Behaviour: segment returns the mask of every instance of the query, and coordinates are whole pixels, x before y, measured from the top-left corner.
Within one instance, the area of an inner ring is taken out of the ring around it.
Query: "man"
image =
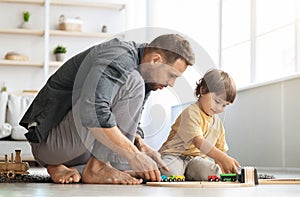
[[[143,143],[142,139],[136,133],[145,97],[151,90],[155,90],[174,85],[175,79],[181,75],[189,65],[194,64],[194,55],[188,41],[176,34],[166,34],[158,37],[149,44],[145,43],[141,44],[114,39],[95,46],[73,57],[65,63],[52,75],[36,97],[20,122],[22,126],[28,128],[29,132],[24,135],[31,143],[33,155],[40,164],[46,167],[48,172],[55,183],[69,183],[81,181],[85,183],[140,184],[143,180],[136,177],[154,181],[160,181],[160,174],[157,164],[168,170],[160,158],[159,154]],[[134,172],[130,175],[127,170]],[[137,146],[133,145],[134,139]]]

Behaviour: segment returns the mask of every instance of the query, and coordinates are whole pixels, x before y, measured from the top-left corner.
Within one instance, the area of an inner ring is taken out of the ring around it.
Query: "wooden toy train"
[[[15,177],[16,175],[21,174],[29,174],[28,170],[29,168],[29,164],[26,162],[22,162],[21,155],[21,150],[15,150],[16,155],[14,160],[14,158],[13,153],[11,153],[11,159],[9,163],[8,158],[8,157],[9,156],[5,155],[4,162],[0,162],[0,175],[6,174],[6,176],[10,179],[16,178]]]
[[[208,181],[213,182],[223,181],[224,182],[235,182],[237,181],[241,183],[253,183],[256,185],[258,185],[258,176],[256,168],[252,167],[243,167],[245,168],[241,168],[241,172],[238,174],[232,173],[224,174],[220,174],[220,177],[214,175],[208,176]]]
[[[220,176],[211,175],[206,179],[210,182],[220,182],[218,181],[227,182],[237,182],[237,181],[241,183],[252,183],[256,185],[258,184],[258,180],[257,171],[255,168],[251,167],[244,167],[243,169],[242,167],[240,174],[231,173],[225,174],[220,174]],[[164,182],[180,182],[185,181],[185,176],[183,175],[174,175],[168,176],[162,175],[161,177],[161,181]]]

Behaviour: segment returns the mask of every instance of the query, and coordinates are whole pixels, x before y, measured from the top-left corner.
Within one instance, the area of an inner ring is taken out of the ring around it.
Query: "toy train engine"
[[[29,168],[29,164],[26,162],[22,162],[21,157],[21,150],[15,150],[16,155],[15,157],[15,161],[14,158],[13,153],[11,153],[11,159],[10,163],[8,160],[8,156],[6,154],[4,162],[0,162],[0,175],[5,174],[9,179],[13,179],[18,174],[29,174],[29,172],[27,171]]]

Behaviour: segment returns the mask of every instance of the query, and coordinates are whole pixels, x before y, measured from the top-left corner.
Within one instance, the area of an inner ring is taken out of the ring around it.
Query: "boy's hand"
[[[233,173],[238,174],[237,167],[240,167],[240,164],[233,158],[225,154],[225,157],[219,161],[216,161],[220,166],[224,174],[225,173]]]

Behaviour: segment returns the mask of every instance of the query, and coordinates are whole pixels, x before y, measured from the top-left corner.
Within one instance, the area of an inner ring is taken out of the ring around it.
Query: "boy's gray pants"
[[[162,169],[160,169],[162,175],[170,176],[171,175],[185,175],[186,180],[193,181],[206,181],[209,175],[214,175],[218,176],[221,174],[221,170],[219,166],[212,161],[203,158],[199,156],[192,158],[185,156],[184,156],[163,155],[162,158],[165,164],[168,166],[169,170],[168,172]]]
[[[58,125],[50,131],[46,140],[40,143],[31,143],[32,151],[35,158],[42,166],[63,164],[69,167],[74,166],[81,172],[91,155],[92,154],[96,158],[104,162],[109,162],[114,167],[120,170],[127,170],[129,167],[127,160],[116,154],[109,149],[94,138],[92,134],[86,127],[82,126],[79,114],[79,101],[66,115],[59,125]],[[133,143],[141,113],[145,93],[143,79],[137,71],[133,71],[130,75],[125,85],[122,86],[118,92],[112,104],[112,112],[115,116],[118,128],[122,131],[121,132]]]

